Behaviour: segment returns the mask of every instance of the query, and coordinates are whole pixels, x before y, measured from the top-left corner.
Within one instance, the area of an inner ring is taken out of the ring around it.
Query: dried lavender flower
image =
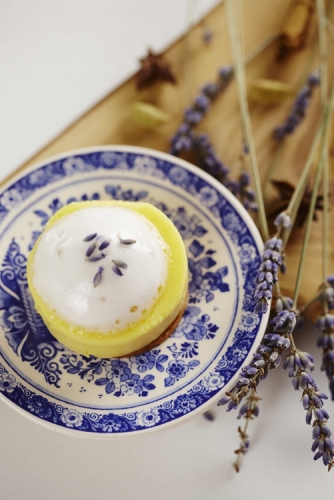
[[[315,453],[314,460],[322,459],[324,464],[330,470],[334,464],[334,446],[330,438],[331,432],[326,424],[329,418],[327,411],[323,408],[324,400],[329,398],[319,390],[315,380],[306,370],[313,370],[313,356],[296,350],[292,352],[283,366],[285,369],[289,369],[289,376],[292,377],[292,382],[295,390],[303,389],[302,400],[303,407],[306,411],[306,423],[313,426],[312,436],[314,441],[311,450]]]
[[[305,116],[308,105],[313,92],[314,87],[318,86],[320,82],[319,73],[315,72],[309,76],[305,85],[298,94],[293,105],[291,112],[283,125],[279,126],[274,129],[274,138],[278,141],[282,141],[287,135],[292,134],[297,126],[298,126]]]
[[[212,40],[213,36],[214,35],[213,30],[206,26],[203,26],[203,28],[202,39],[205,45],[209,45]]]
[[[123,269],[127,269],[127,265],[124,261],[117,259],[113,259],[112,261],[113,265],[112,268],[113,272],[119,276],[123,276],[122,268]]]
[[[101,251],[107,248],[110,244],[110,240],[105,240],[99,245],[98,250],[100,250]]]
[[[242,171],[239,177],[238,181],[227,181],[225,184],[228,189],[236,196],[245,208],[245,209],[249,211],[256,212],[258,207],[257,206],[255,194],[250,184],[250,176],[248,172]]]
[[[293,299],[289,297],[281,295],[279,295],[276,299],[275,310],[277,314],[282,311],[284,310],[288,310],[292,309],[293,303]]]
[[[102,274],[104,269],[101,265],[98,270],[93,279],[93,283],[94,287],[97,287],[100,283],[102,278]]]
[[[321,348],[323,353],[321,370],[326,372],[327,377],[329,381],[329,386],[332,400],[334,400],[334,315],[327,313],[319,318],[316,324],[321,333],[317,341],[317,346]]]
[[[290,214],[286,211],[282,211],[276,218],[275,217],[274,224],[278,231],[281,231],[286,230],[290,231],[292,227],[292,222]]]
[[[290,354],[285,357],[283,364],[283,369],[288,370],[289,376],[293,377],[296,372],[300,369],[313,371],[314,367],[314,359],[312,355],[306,352],[303,352],[297,349],[293,349]]]
[[[202,416],[207,420],[211,422],[214,421],[215,418],[213,413],[211,411],[207,411],[205,412],[204,412]]]
[[[119,276],[123,276],[123,274],[121,270],[118,266],[114,265],[112,267],[113,272],[117,275]]]
[[[83,240],[83,242],[89,242],[96,238],[97,234],[98,233],[94,233],[87,235]]]
[[[211,175],[219,180],[225,185],[229,171],[227,168],[217,157],[213,147],[209,140],[208,136],[205,134],[199,134],[194,138],[193,143],[193,149],[196,155],[198,163],[201,168],[206,171]]]
[[[256,395],[256,388],[260,381],[266,378],[270,369],[276,368],[280,363],[282,353],[290,347],[290,339],[292,331],[296,323],[296,312],[289,310],[282,310],[270,323],[267,328],[268,330],[263,339],[262,343],[253,355],[253,359],[250,364],[242,369],[238,380],[233,389],[219,400],[218,405],[227,405],[227,412],[237,408],[241,401],[245,398],[245,402],[241,407],[238,414],[238,419],[245,418],[246,422],[244,429],[238,428],[238,432],[240,436],[240,443],[239,447],[235,452],[238,457],[236,461],[233,465],[237,472],[239,471],[241,457],[246,453],[249,447],[249,439],[246,433],[248,422],[259,415],[258,401],[261,399]]]
[[[120,237],[120,243],[124,245],[131,245],[136,243],[136,240],[134,239],[129,239],[131,238],[125,239],[121,239]]]
[[[317,298],[320,302],[324,304],[325,307],[329,310],[330,310],[334,309],[334,276],[330,274],[326,279],[325,283],[321,286],[321,291]]]
[[[174,135],[171,140],[171,148],[170,153],[177,156],[183,152],[192,150],[195,136],[193,129],[202,119],[209,107],[211,102],[227,87],[233,76],[233,70],[231,66],[224,66],[219,70],[217,83],[210,83],[203,86],[198,95],[194,100],[191,106],[185,110],[183,122]]]
[[[86,257],[90,257],[93,253],[95,250],[97,246],[97,244],[96,243],[92,243],[88,248],[86,252]]]
[[[282,252],[282,248],[283,244],[281,238],[273,237],[266,242],[259,271],[256,280],[257,285],[254,296],[257,302],[256,307],[256,312],[262,311],[263,313],[267,312],[269,304],[272,298],[272,290],[274,285],[278,280],[278,269],[284,272],[284,262]]]
[[[92,262],[96,262],[101,260],[105,258],[106,256],[107,255],[101,252],[100,254],[96,255],[92,255],[86,258],[87,261]]]
[[[241,371],[240,376],[234,388],[219,401],[217,405],[223,405],[228,404],[227,411],[237,408],[242,399],[247,396],[250,390],[256,388],[260,381],[266,378],[269,370],[277,367],[280,363],[282,353],[290,347],[290,338],[296,323],[296,312],[291,310],[283,310],[275,316],[268,327],[269,331],[264,336],[262,343],[259,347],[254,355],[250,365],[244,367]]]

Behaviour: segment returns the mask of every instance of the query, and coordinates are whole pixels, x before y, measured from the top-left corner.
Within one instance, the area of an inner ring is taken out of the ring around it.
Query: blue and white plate
[[[243,365],[249,361],[264,333],[267,317],[254,313],[254,280],[259,266],[262,241],[251,219],[233,195],[208,175],[184,161],[156,151],[134,147],[114,146],[74,151],[27,170],[9,182],[0,192],[0,393],[2,398],[21,413],[48,427],[84,436],[108,437],[146,433],[173,426],[205,411],[232,386]],[[62,206],[74,200],[104,199],[141,200],[155,204],[170,217],[183,237],[189,258],[189,304],[179,325],[171,337],[158,347],[140,355],[119,359],[103,359],[78,355],[57,342],[48,331],[35,309],[27,286],[26,271],[27,256],[50,216]]]

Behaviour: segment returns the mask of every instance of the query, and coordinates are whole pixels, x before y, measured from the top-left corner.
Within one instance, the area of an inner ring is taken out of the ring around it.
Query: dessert
[[[84,355],[94,355],[98,357],[120,357],[144,351],[162,342],[175,328],[187,304],[188,266],[184,244],[175,226],[161,211],[148,203],[115,201],[73,202],[62,208],[52,216],[28,257],[27,269],[28,283],[36,308],[50,331],[58,341],[74,351]]]

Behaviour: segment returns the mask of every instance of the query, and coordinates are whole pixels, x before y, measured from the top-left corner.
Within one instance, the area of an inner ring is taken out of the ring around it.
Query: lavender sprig
[[[290,354],[286,358],[283,364],[283,368],[288,370],[288,374],[292,379],[292,383],[295,390],[302,390],[302,400],[303,406],[306,411],[306,423],[313,426],[313,443],[311,449],[315,454],[314,461],[320,458],[330,471],[334,464],[334,444],[330,438],[331,432],[326,424],[329,418],[327,411],[323,408],[324,400],[328,399],[326,395],[319,390],[315,380],[308,372],[314,370],[314,358],[308,353],[293,349]]]
[[[227,411],[237,408],[242,400],[252,389],[253,393],[260,381],[266,378],[269,370],[278,367],[281,361],[282,353],[289,348],[292,341],[293,350],[285,357],[282,368],[287,369],[295,390],[303,390],[302,399],[303,405],[306,412],[306,423],[313,426],[313,439],[312,450],[315,454],[314,460],[321,458],[330,471],[334,464],[334,446],[330,438],[331,432],[326,424],[329,418],[327,411],[323,407],[323,400],[328,397],[319,390],[314,378],[308,372],[314,370],[314,358],[308,353],[296,349],[293,341],[292,334],[297,323],[297,315],[295,311],[283,310],[270,322],[273,326],[271,333],[266,333],[262,343],[255,354],[251,363],[242,370],[239,379],[234,388],[219,401],[218,405],[227,404]],[[250,403],[246,401],[239,413],[238,418],[250,410],[252,417],[258,415],[258,409],[251,411]],[[241,446],[239,453],[245,453],[249,446],[249,442],[246,447]]]
[[[218,405],[223,405],[227,404],[227,411],[238,408],[241,401],[245,398],[245,402],[239,410],[238,419],[245,418],[245,424],[243,428],[239,427],[238,431],[240,438],[240,443],[239,447],[235,452],[237,455],[237,459],[233,465],[237,472],[239,471],[241,459],[249,449],[249,438],[247,434],[247,428],[250,421],[259,415],[258,401],[261,399],[256,395],[256,389],[261,380],[266,378],[270,369],[274,369],[280,364],[282,353],[290,347],[290,337],[296,323],[296,315],[294,311],[282,309],[270,323],[262,342],[249,365],[244,367],[234,388],[223,397],[218,403]],[[282,297],[280,306],[284,307],[290,303],[291,299]]]
[[[170,153],[178,157],[183,152],[189,151],[193,149],[194,141],[196,138],[193,129],[202,119],[206,113],[210,105],[227,86],[233,77],[233,69],[229,66],[224,66],[219,70],[217,82],[209,83],[202,87],[202,88],[190,107],[185,110],[183,122],[174,135],[171,140],[171,148]]]
[[[292,134],[296,128],[300,123],[306,115],[306,111],[308,106],[315,87],[319,85],[320,81],[319,74],[318,72],[313,72],[308,78],[306,84],[298,94],[293,105],[291,112],[283,125],[279,126],[274,129],[274,137],[277,141],[281,141],[288,135]]]
[[[201,168],[217,179],[225,185],[227,178],[229,171],[227,167],[219,160],[211,143],[210,142],[209,137],[205,134],[200,134],[193,137],[193,142],[192,146],[197,158],[198,163]]]
[[[264,251],[262,256],[262,260],[256,280],[256,288],[254,296],[257,303],[255,309],[256,312],[262,311],[263,313],[267,312],[272,295],[273,286],[278,282],[278,270],[285,271],[284,257],[282,251],[282,240],[276,236],[266,241]]]
[[[237,408],[242,399],[247,396],[251,389],[255,389],[261,380],[266,378],[270,369],[277,368],[281,361],[282,353],[290,347],[291,341],[291,334],[296,324],[296,313],[292,311],[283,310],[276,315],[270,323],[269,330],[264,336],[262,343],[259,347],[254,355],[250,365],[244,367],[241,371],[240,377],[232,391],[228,392],[217,404],[222,405],[227,404],[227,411]]]
[[[245,418],[245,424],[243,428],[240,425],[238,428],[238,432],[240,439],[239,448],[235,450],[234,454],[237,454],[237,458],[233,465],[237,473],[240,471],[240,465],[242,457],[246,454],[250,446],[250,442],[249,437],[247,434],[247,428],[250,421],[259,416],[259,409],[258,402],[261,398],[257,397],[255,390],[253,389],[246,399],[246,401],[239,410],[238,419]]]

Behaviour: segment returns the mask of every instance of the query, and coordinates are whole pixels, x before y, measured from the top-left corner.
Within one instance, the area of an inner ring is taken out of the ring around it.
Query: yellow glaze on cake
[[[28,285],[35,303],[35,307],[42,317],[49,330],[57,340],[72,350],[84,355],[93,355],[99,357],[120,357],[141,350],[159,337],[180,314],[184,308],[187,297],[188,277],[188,267],[187,258],[183,242],[179,233],[171,221],[159,210],[148,203],[116,201],[89,201],[72,203],[62,208],[52,216],[28,257],[27,269]],[[91,328],[87,329],[81,325],[71,324],[63,318],[61,310],[55,311],[53,304],[46,302],[37,291],[34,281],[34,269],[39,263],[35,260],[37,250],[43,235],[63,218],[79,210],[97,206],[102,207],[123,207],[142,215],[155,226],[165,244],[167,251],[167,263],[166,282],[150,308],[144,312],[138,320],[119,330],[101,331]]]

